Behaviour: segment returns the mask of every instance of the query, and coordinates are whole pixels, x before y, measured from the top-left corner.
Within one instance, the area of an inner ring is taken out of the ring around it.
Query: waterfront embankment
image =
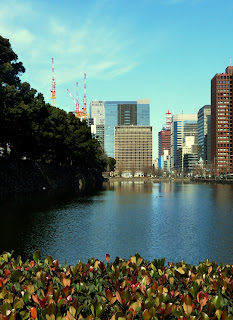
[[[25,160],[15,161],[1,158],[0,161],[0,195],[7,195],[17,193],[24,193],[45,191],[63,189],[82,190],[87,190],[101,188],[103,180],[101,173],[97,171],[72,167],[68,167],[44,163]]]
[[[132,178],[116,177],[108,177],[104,177],[110,181],[127,182],[125,181],[134,182],[155,183],[200,183],[221,184],[233,184],[233,179],[226,179],[217,177],[213,178],[191,178],[187,177],[183,178],[183,177],[175,177],[170,178],[162,177],[136,177]]]

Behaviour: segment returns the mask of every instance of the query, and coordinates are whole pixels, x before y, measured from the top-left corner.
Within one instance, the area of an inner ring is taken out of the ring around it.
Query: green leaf
[[[221,305],[221,297],[219,296],[214,296],[211,300],[211,302],[215,305],[216,309],[219,309]]]
[[[7,311],[11,311],[12,309],[12,307],[10,303],[6,302],[1,306],[1,311],[3,315],[8,315],[6,313]]]
[[[193,285],[189,290],[189,291],[194,299],[195,298],[197,297],[198,284],[195,280],[193,283]]]
[[[40,258],[40,252],[41,251],[37,250],[33,253],[33,258],[36,263],[38,263]]]
[[[201,319],[204,320],[209,320],[209,316],[204,312],[201,312]]]
[[[16,291],[20,291],[21,289],[21,287],[19,283],[17,282],[15,282],[14,285]]]
[[[130,297],[130,294],[128,290],[124,290],[121,294],[121,299],[124,300],[124,304],[127,304],[130,299],[131,295]]]
[[[15,300],[13,305],[13,309],[23,309],[24,304],[23,301],[24,300],[18,299],[20,300]]]
[[[44,262],[49,265],[52,266],[53,264],[53,260],[51,256],[48,256],[45,260]]]
[[[18,269],[16,270],[12,273],[12,282],[20,282],[21,279],[23,274],[21,270]]]
[[[56,315],[57,308],[55,302],[54,301],[50,303],[47,310],[47,314],[52,315],[52,314]]]
[[[143,311],[143,320],[150,320],[151,318],[150,312],[146,309]]]
[[[222,312],[219,308],[218,311],[217,309],[215,313],[218,319],[219,320],[220,320],[222,315]]]
[[[95,313],[97,317],[101,316],[103,313],[105,309],[103,305],[99,302],[96,302],[95,305]]]
[[[4,299],[5,295],[6,297],[7,291],[7,290],[5,286],[1,289],[3,290],[0,292],[0,299]]]
[[[23,300],[26,305],[29,301],[31,296],[29,292],[27,291],[26,291],[23,296]]]

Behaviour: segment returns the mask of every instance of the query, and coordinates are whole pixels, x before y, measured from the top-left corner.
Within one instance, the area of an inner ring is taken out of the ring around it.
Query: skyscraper
[[[177,151],[178,149],[183,147],[183,143],[185,142],[185,137],[189,136],[193,136],[195,137],[194,142],[194,144],[197,144],[198,139],[197,120],[197,114],[180,114],[178,115],[174,115],[172,116],[171,127],[171,151],[170,149],[171,155],[171,169],[176,169],[176,161]]]
[[[168,111],[166,114],[166,125],[158,134],[158,154],[160,158],[163,155],[164,151],[164,150],[168,150],[168,155],[170,155],[170,144],[171,126],[171,114],[168,109]]]
[[[199,110],[198,115],[198,146],[199,144],[198,155],[199,159],[202,158],[205,164],[207,161],[207,156],[208,152],[207,147],[207,143],[208,137],[207,139],[207,134],[210,134],[210,132],[208,132],[208,120],[211,116],[211,105],[205,105]]]
[[[114,157],[114,126],[127,126],[131,125],[144,126],[150,126],[150,99],[139,99],[136,101],[105,101],[105,128],[104,143],[104,147],[106,154],[110,157]]]
[[[114,138],[115,152],[114,157],[116,160],[116,171],[122,173],[123,171],[127,171],[134,175],[137,172],[142,172],[144,173],[152,168],[152,126],[117,126],[113,129],[115,130]]]
[[[232,172],[232,132],[232,113],[233,109],[232,102],[232,90],[233,70],[233,66],[228,66],[225,71],[225,73],[217,74],[212,78],[211,83],[211,162],[215,170],[216,174],[224,173],[228,172]]]
[[[91,131],[94,137],[96,137],[99,141],[102,148],[104,151],[104,136],[105,116],[105,112],[104,101],[100,101],[94,100],[90,102],[90,113],[89,111],[90,116],[93,120],[93,124],[91,124]]]

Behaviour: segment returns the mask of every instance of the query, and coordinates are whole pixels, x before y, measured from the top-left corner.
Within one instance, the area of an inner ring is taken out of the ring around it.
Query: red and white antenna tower
[[[172,115],[169,111],[168,109],[168,112],[166,114],[166,130],[171,130],[171,119]]]
[[[56,96],[55,92],[56,94],[56,84],[54,76],[54,60],[52,57],[52,87],[51,91],[52,95],[51,97],[53,101],[53,105],[55,108],[55,102]]]

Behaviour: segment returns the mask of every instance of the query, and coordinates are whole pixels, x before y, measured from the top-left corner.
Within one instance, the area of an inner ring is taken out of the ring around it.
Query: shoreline
[[[105,182],[106,181],[119,182],[132,182],[151,183],[202,183],[221,184],[233,184],[233,179],[215,179],[187,178],[159,178],[139,177],[130,178],[118,177],[104,177]]]

